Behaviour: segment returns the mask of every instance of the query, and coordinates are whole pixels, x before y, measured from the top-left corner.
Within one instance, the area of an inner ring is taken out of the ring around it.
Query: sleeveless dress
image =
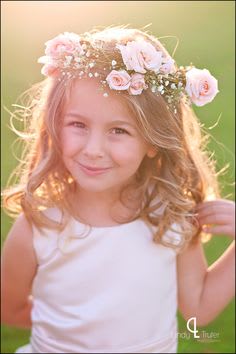
[[[33,306],[31,315],[32,325],[30,343],[18,349],[15,353],[177,353],[177,297],[176,250],[154,242],[152,233],[153,229],[140,219],[124,224],[107,227],[89,227],[72,218],[62,232],[43,228],[44,234],[33,226],[33,243],[38,263],[38,268],[32,286]],[[54,207],[45,211],[49,217],[59,221],[61,216],[60,211]],[[178,234],[169,230],[164,236],[170,239],[178,240]]]

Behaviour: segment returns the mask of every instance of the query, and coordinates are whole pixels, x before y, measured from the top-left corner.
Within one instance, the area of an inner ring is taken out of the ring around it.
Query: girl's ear
[[[147,152],[147,156],[150,158],[154,158],[157,154],[157,150],[153,147],[150,147]]]

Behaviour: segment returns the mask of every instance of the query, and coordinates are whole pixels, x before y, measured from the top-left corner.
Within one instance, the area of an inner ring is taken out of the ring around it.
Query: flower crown
[[[162,52],[157,50],[151,43],[142,39],[127,42],[125,45],[117,43],[112,55],[105,52],[102,40],[88,40],[74,33],[65,32],[46,42],[45,56],[39,58],[38,62],[44,64],[41,71],[43,75],[51,77],[58,77],[58,81],[63,78],[88,77],[100,77],[103,88],[108,85],[111,90],[122,91],[126,90],[131,95],[139,95],[146,89],[150,88],[152,92],[158,95],[163,95],[168,105],[176,112],[176,105],[183,97],[188,105],[192,103],[198,106],[202,106],[212,101],[218,92],[218,82],[210,73],[207,69],[197,69],[193,65],[177,68],[173,59]],[[97,70],[103,66],[106,74],[101,74],[101,70]],[[104,92],[104,97],[108,96],[108,92]]]

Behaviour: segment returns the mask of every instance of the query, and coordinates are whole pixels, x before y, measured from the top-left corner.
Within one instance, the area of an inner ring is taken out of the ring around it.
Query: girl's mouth
[[[100,168],[90,167],[83,165],[79,163],[78,163],[82,171],[86,173],[86,174],[91,176],[96,175],[102,174],[108,171],[109,170],[111,169],[109,168]]]

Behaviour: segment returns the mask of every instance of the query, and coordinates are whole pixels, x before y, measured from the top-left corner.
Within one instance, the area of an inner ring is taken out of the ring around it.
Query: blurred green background
[[[235,59],[234,29],[235,23],[235,1],[229,1],[51,1],[2,1],[2,104],[11,110],[18,96],[33,84],[43,79],[40,73],[41,65],[37,63],[37,59],[44,54],[44,43],[58,34],[65,31],[80,33],[90,29],[95,26],[103,26],[129,24],[133,27],[142,27],[151,23],[148,28],[156,37],[167,36],[177,36],[180,42],[174,56],[178,65],[187,65],[191,62],[199,69],[207,68],[218,80],[220,92],[212,103],[203,107],[193,107],[208,132],[212,134],[212,140],[208,147],[215,152],[218,170],[227,163],[231,164],[228,171],[220,180],[223,188],[223,196],[234,200],[234,188],[232,184],[234,180],[234,117],[235,73],[234,69]],[[235,353],[234,341],[234,311],[234,301],[232,301],[223,312],[208,327],[198,329],[202,331],[218,333],[218,341],[193,339],[192,334],[189,339],[183,337],[187,332],[185,321],[179,316],[179,353]],[[7,126],[9,122],[9,116],[2,108],[1,151],[2,188],[4,187],[11,171],[16,165],[16,161],[12,155],[11,145],[16,137]],[[13,353],[17,347],[28,342],[29,331],[2,326],[1,353]],[[231,242],[228,237],[222,236],[214,237],[204,247],[209,265],[221,255]],[[1,240],[5,238],[13,222],[2,211]],[[171,54],[176,44],[176,38],[162,39],[162,41]],[[221,114],[218,124],[212,129],[207,130],[216,123]]]

